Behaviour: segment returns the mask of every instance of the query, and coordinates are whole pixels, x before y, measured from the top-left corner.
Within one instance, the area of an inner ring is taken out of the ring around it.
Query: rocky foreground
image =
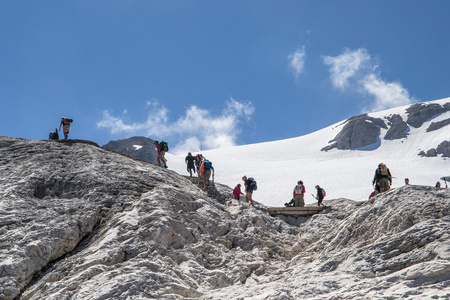
[[[441,190],[420,186],[403,187],[378,196],[364,203],[342,199],[327,202],[329,209],[309,218],[274,218],[268,215],[262,205],[252,207],[232,199],[230,188],[217,184],[213,191],[206,193],[187,178],[147,162],[130,158],[82,141],[50,142],[0,137],[0,299],[219,299],[450,299],[450,190]]]

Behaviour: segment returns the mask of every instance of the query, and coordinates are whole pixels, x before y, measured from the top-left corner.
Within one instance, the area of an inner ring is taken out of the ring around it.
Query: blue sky
[[[450,76],[449,1],[263,1],[154,1],[148,0],[106,1],[18,1],[0,0],[0,98],[1,104],[0,135],[34,139],[46,139],[50,131],[59,126],[61,116],[74,118],[69,137],[90,140],[102,145],[110,141],[138,135],[168,141],[173,149],[196,150],[269,141],[305,135],[360,113],[385,109],[411,103],[450,97]]]

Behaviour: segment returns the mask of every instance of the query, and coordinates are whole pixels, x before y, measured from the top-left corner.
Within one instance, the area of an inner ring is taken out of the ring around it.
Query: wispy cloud
[[[171,152],[197,151],[201,149],[209,149],[234,146],[239,133],[241,132],[238,125],[244,121],[249,121],[254,113],[255,109],[252,103],[248,101],[244,102],[240,102],[230,98],[227,102],[225,107],[219,115],[213,115],[210,111],[194,106],[188,107],[184,115],[174,122],[168,120],[168,110],[154,99],[145,105],[149,108],[147,120],[143,122],[124,121],[121,117],[113,116],[110,111],[104,111],[102,119],[97,123],[97,127],[107,129],[113,134],[140,135],[148,136],[154,139],[163,139],[169,141],[174,141]]]
[[[290,67],[293,71],[296,78],[297,79],[299,75],[303,72],[304,68],[305,61],[306,57],[305,48],[303,45],[303,47],[298,49],[293,53],[288,56],[289,64]]]
[[[349,86],[349,80],[360,75],[362,70],[367,68],[370,61],[370,56],[366,49],[360,49],[353,51],[348,50],[350,49],[345,49],[343,54],[335,57],[328,56],[324,56],[323,59],[325,64],[330,66],[331,80],[334,86],[339,89],[343,90]]]
[[[333,57],[324,55],[323,60],[325,64],[330,66],[330,78],[334,87],[343,91],[351,89],[368,96],[372,99],[367,106],[363,108],[363,112],[377,111],[399,106],[410,104],[414,101],[409,95],[408,91],[402,86],[400,82],[386,82],[381,79],[378,66],[365,48],[361,48],[356,50],[344,49],[343,54]]]

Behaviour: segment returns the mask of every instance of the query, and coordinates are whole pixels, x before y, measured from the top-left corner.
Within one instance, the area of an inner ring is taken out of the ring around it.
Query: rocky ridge
[[[386,121],[381,118],[374,118],[365,114],[353,117],[345,121],[344,125],[336,137],[328,142],[330,144],[320,149],[323,151],[328,151],[332,149],[345,150],[355,149],[364,150],[371,150],[375,149],[379,146],[381,138],[388,140],[402,139],[407,138],[410,130],[410,126],[414,128],[419,128],[427,121],[437,117],[439,115],[450,111],[450,101],[442,105],[437,103],[431,103],[425,104],[419,103],[411,105],[404,110],[407,117],[405,121],[399,114],[395,114],[385,117]],[[450,118],[436,122],[432,122],[427,128],[427,132],[435,131],[450,125]],[[427,153],[421,151],[420,156],[436,156],[443,153],[443,157],[449,157],[450,154],[447,149],[440,152],[433,148]],[[380,129],[387,129],[386,134],[382,138]]]
[[[0,137],[0,299],[7,299],[243,299],[352,299],[395,298],[448,299],[450,283],[450,191],[418,186],[403,187],[378,196],[367,202],[356,202],[345,199],[327,201],[328,209],[312,217],[304,218],[270,217],[262,205],[250,206],[232,199],[230,188],[216,183],[214,190],[206,192],[189,179],[155,165],[118,154],[81,141],[49,142]]]

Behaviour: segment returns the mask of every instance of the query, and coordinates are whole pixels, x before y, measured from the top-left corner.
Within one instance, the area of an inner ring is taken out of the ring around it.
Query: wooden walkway
[[[323,207],[319,207],[315,206],[317,207],[268,207],[267,209],[270,215],[274,216],[278,215],[282,215],[295,217],[306,216],[311,216],[315,214],[316,214],[324,209]]]

